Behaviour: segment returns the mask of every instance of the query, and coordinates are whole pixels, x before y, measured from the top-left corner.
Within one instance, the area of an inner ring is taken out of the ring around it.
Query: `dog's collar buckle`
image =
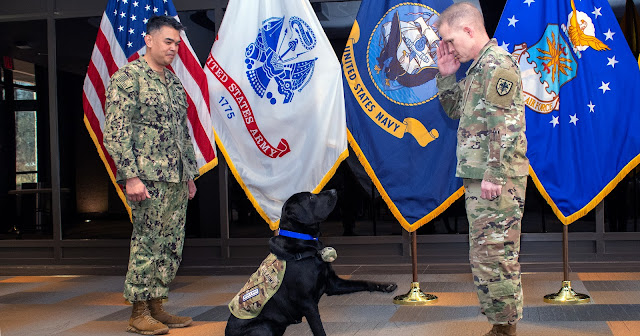
[[[304,234],[287,230],[281,229],[278,230],[278,235],[293,238],[305,240],[312,240],[316,241],[319,239],[308,234]]]

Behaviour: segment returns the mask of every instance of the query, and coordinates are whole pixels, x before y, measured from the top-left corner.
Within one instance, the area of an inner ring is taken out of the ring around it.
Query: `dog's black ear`
[[[311,224],[317,224],[325,220],[333,210],[337,201],[337,192],[334,190],[328,190],[315,194],[308,192],[303,192],[292,195],[283,205],[280,223],[280,227],[284,229],[298,231],[296,232],[317,231],[317,228],[305,227]]]
[[[337,202],[337,193],[335,189],[323,191],[314,196],[311,200],[313,204],[313,214],[315,222],[321,222],[325,220],[333,210]]]
[[[282,210],[280,222],[280,227],[284,229],[289,229],[293,230],[300,229],[299,225],[313,222],[313,210],[310,203],[310,199],[314,195],[306,191],[292,195],[284,204]]]

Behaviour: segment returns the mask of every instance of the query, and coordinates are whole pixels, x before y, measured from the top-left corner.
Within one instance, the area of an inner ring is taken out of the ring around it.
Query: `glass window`
[[[18,59],[13,59],[13,68],[12,72],[14,85],[19,86],[35,86],[35,64],[31,62],[25,61]]]
[[[36,100],[37,98],[36,92],[33,90],[28,90],[21,88],[16,87],[15,89],[14,87],[14,94],[15,100]]]
[[[37,115],[35,111],[15,111],[15,123],[16,163],[16,186],[20,186],[24,183],[38,183],[37,175],[38,165],[38,156],[37,119]]]
[[[41,90],[46,90],[46,86],[37,87],[37,77],[46,83],[46,57],[42,58],[39,54],[46,51],[46,21],[30,21],[28,22],[8,22],[0,23],[0,28],[10,38],[15,37],[14,32],[25,32],[21,37],[30,41],[31,49],[22,49],[12,46],[8,47],[7,54],[12,56],[11,62],[4,62],[3,66],[9,64],[11,69],[3,68],[1,79],[2,97],[3,101],[0,105],[1,116],[0,127],[0,147],[7,149],[0,152],[0,162],[13,162],[0,168],[0,212],[5,215],[0,223],[0,239],[51,239],[53,234],[52,227],[52,197],[50,181],[50,146],[47,135],[49,126],[47,106],[49,102],[40,100],[44,96]]]

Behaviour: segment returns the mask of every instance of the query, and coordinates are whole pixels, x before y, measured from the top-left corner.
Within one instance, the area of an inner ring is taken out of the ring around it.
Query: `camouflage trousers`
[[[466,210],[469,223],[470,264],[482,312],[488,319],[491,324],[514,324],[522,318],[523,304],[523,298],[520,267],[518,260],[520,245],[521,223],[524,207],[527,177],[506,178],[506,184],[502,187],[502,195],[492,200],[481,199],[481,180],[469,179],[464,179]]]
[[[124,286],[124,298],[131,302],[138,301],[144,301],[154,298],[167,298],[169,289],[169,284],[174,278],[182,258],[185,230],[185,224],[188,194],[188,188],[186,182],[174,183],[151,181],[144,180],[144,183],[151,197],[140,202],[128,201],[132,211],[133,229],[130,247],[130,254],[127,273]]]

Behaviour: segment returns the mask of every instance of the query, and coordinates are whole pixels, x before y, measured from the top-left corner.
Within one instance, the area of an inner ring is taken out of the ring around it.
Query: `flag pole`
[[[552,304],[559,304],[563,305],[574,304],[582,304],[590,302],[590,297],[586,294],[576,293],[571,287],[571,283],[569,279],[568,254],[568,225],[563,225],[563,240],[562,244],[563,250],[563,265],[564,279],[562,283],[562,288],[557,293],[549,294],[544,296],[544,302]]]
[[[422,305],[433,304],[437,302],[437,296],[430,294],[426,294],[421,291],[417,271],[417,234],[415,230],[411,234],[411,249],[412,261],[413,281],[411,284],[411,288],[407,294],[396,296],[393,300],[393,304],[404,305],[420,306]]]

